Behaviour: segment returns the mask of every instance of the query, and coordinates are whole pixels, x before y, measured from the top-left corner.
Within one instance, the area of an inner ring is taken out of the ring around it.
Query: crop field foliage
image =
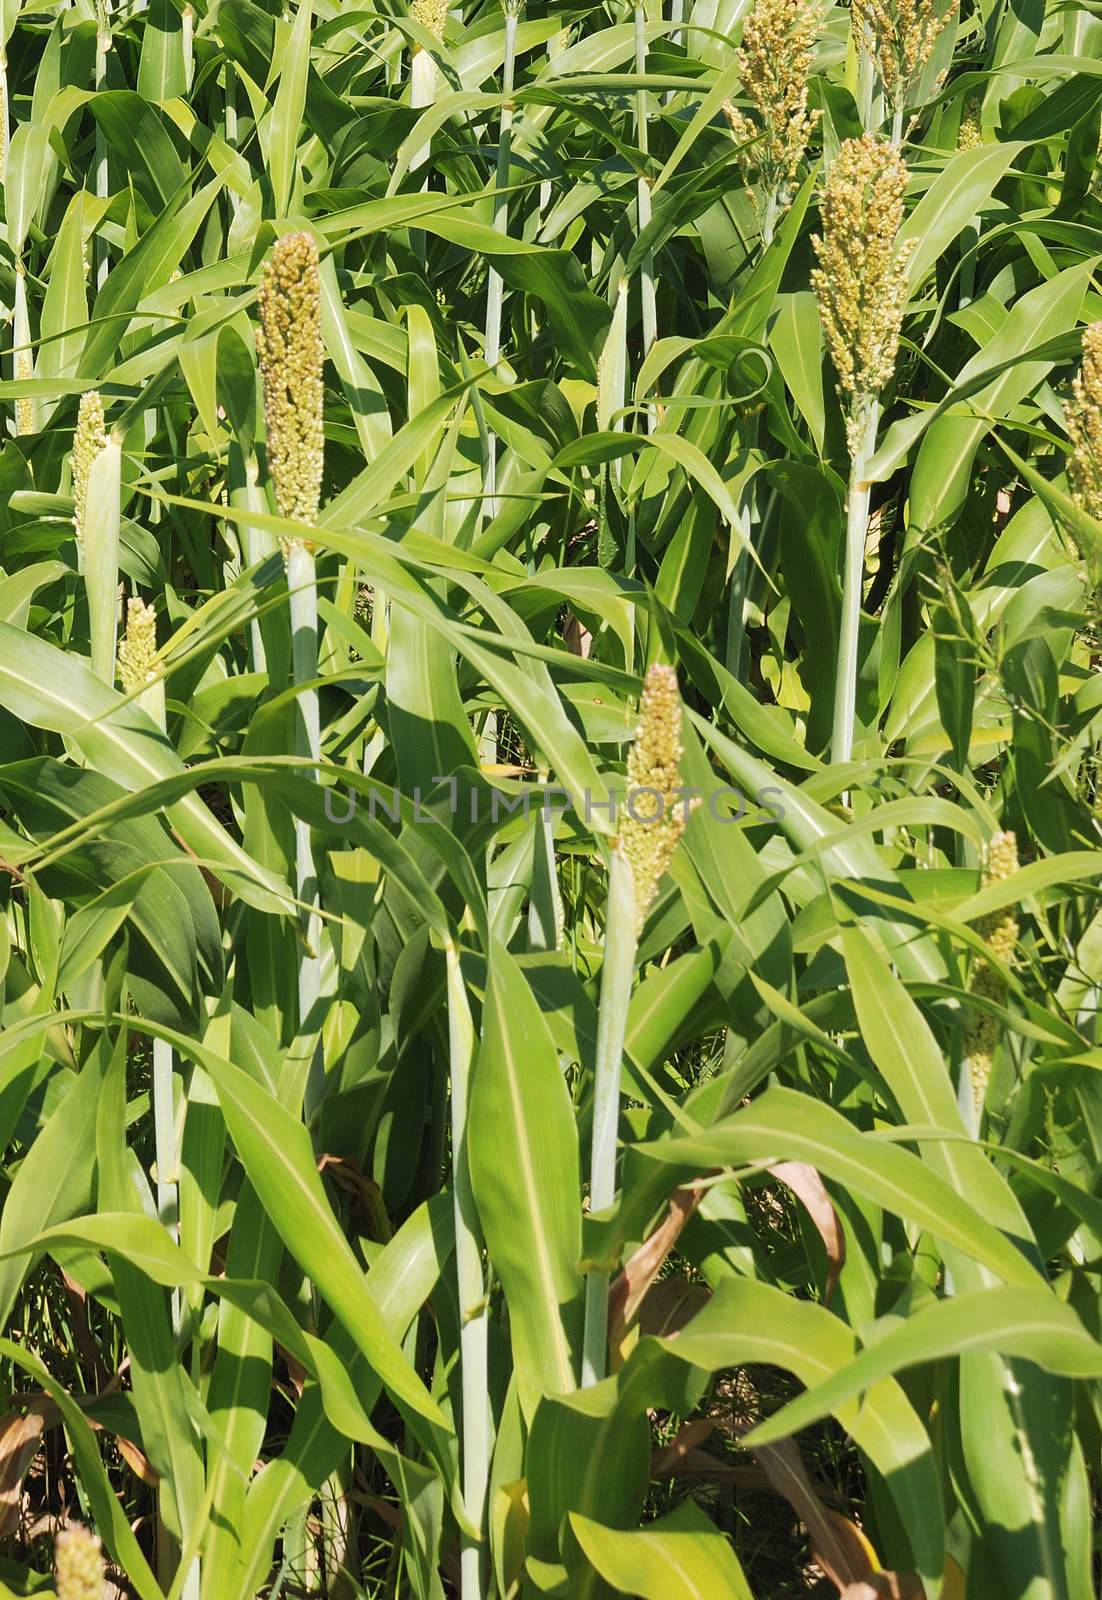
[[[604,3],[286,0],[0,2],[0,1499],[0,1595],[82,1600],[594,1600],[619,1594],[650,1600],[1086,1600],[1096,1593],[1102,1483],[1102,847],[1098,818],[1102,548],[1102,10],[1095,0],[608,0]]]

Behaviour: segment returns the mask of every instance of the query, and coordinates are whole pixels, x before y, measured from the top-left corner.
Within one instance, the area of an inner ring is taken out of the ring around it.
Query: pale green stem
[[[10,119],[9,90],[6,49],[0,45],[0,94],[2,94],[2,118],[0,118],[0,182],[4,178],[10,141]]]
[[[544,179],[540,184],[538,194],[538,225],[536,231],[538,235],[542,226],[544,214],[550,204],[552,189],[550,179]],[[553,62],[562,54],[564,48],[561,30],[548,41],[546,48],[548,62]]]
[[[178,1196],[179,1152],[175,1099],[173,1048],[167,1041],[156,1037],[153,1042],[152,1101],[157,1182],[156,1191],[158,1216],[172,1238],[179,1240],[179,1203]],[[164,679],[158,679],[139,694],[137,702],[164,733],[166,726]],[[181,1294],[178,1288],[172,1292],[171,1303],[174,1334],[179,1335],[181,1320]]]
[[[244,486],[231,493],[231,502],[248,510],[266,513],[268,509],[267,501],[259,482],[259,470],[255,454],[250,453],[245,462],[246,481]],[[269,532],[247,523],[243,530],[246,566],[250,567],[274,552],[275,543]],[[266,654],[259,618],[253,617],[249,624],[249,658],[251,671],[262,672],[267,670]]]
[[[89,473],[85,515],[83,569],[89,616],[91,664],[93,671],[106,683],[113,684],[115,677],[118,618],[118,573],[121,476],[121,447],[115,436],[109,436],[106,444],[93,461]]]
[[[762,215],[761,236],[763,248],[767,248],[773,240],[778,212],[778,195],[776,190],[772,190],[766,195]]]
[[[834,762],[847,762],[851,758],[855,726],[859,631],[864,571],[864,555],[869,516],[870,485],[867,479],[867,464],[874,450],[879,416],[879,402],[870,401],[865,423],[852,457],[847,497],[846,540],[844,559],[842,607],[835,691],[831,757]]]
[[[670,42],[674,44],[681,44],[683,37],[679,24],[684,20],[685,10],[684,0],[671,0],[670,15],[671,22],[675,25],[670,34]],[[674,91],[669,90],[665,97],[667,104],[674,99]]]
[[[632,867],[618,844],[611,851],[603,962],[597,1028],[590,1177],[590,1212],[606,1210],[615,1201],[615,1172],[623,1048],[637,945],[637,914]],[[596,1267],[587,1275],[581,1382],[584,1388],[604,1378],[607,1364],[609,1279],[606,1271]]]
[[[316,1019],[317,1004],[321,991],[321,978],[319,894],[308,821],[295,818],[296,871],[296,895],[306,908],[304,931],[307,949],[300,955],[298,977],[299,1025],[303,1034]],[[287,570],[292,638],[292,676],[295,686],[311,685],[318,672],[318,621],[315,559],[303,540],[292,540],[288,547]],[[298,751],[312,762],[320,762],[320,726],[317,688],[302,688],[296,699],[299,716]],[[308,1118],[320,1103],[324,1088],[324,1069],[319,1039],[313,1047],[305,1093],[305,1107]]]
[[[508,182],[513,114],[511,98],[514,89],[516,41],[519,5],[511,0],[505,10],[505,36],[502,84],[503,101],[501,114],[493,209],[493,227],[499,234],[508,235]],[[487,367],[492,373],[500,358],[503,297],[503,279],[492,266],[488,273],[484,356]],[[487,440],[484,479],[484,511],[491,520],[498,510],[496,499],[497,475],[497,439],[491,430]]]
[[[178,1210],[176,1114],[174,1100],[174,1065],[172,1045],[157,1037],[153,1046],[152,1096],[154,1119],[155,1153],[157,1168],[157,1206],[159,1219],[174,1239],[178,1233]],[[180,1333],[181,1293],[175,1289],[171,1297],[174,1335]]]
[[[436,90],[438,70],[435,60],[427,51],[415,45],[412,52],[410,104],[413,109],[426,109],[434,103]],[[431,147],[428,142],[419,147],[410,159],[409,170],[413,173],[428,161]]]
[[[224,131],[226,142],[231,148],[236,149],[238,137],[238,119],[236,105],[236,74],[232,65],[227,64],[224,74],[224,100],[223,104],[224,120]]]
[[[892,123],[891,142],[894,147],[899,148],[902,143],[904,110],[901,105],[894,110]]]
[[[445,948],[448,1000],[452,1130],[453,1195],[460,1340],[463,1475],[462,1482],[463,1506],[470,1524],[481,1533],[478,1542],[465,1533],[460,1543],[460,1600],[482,1600],[484,1589],[485,1524],[491,1448],[491,1422],[489,1406],[487,1302],[480,1225],[471,1185],[467,1143],[467,1119],[471,1070],[475,1051],[475,1035],[457,947],[450,939]]]
[[[183,59],[185,84],[189,90],[192,84],[194,61],[194,12],[191,4],[186,4],[183,9],[181,19],[181,46]]]
[[[95,88],[98,93],[107,89],[107,55],[111,47],[111,36],[109,0],[97,0],[97,23],[95,73]],[[96,197],[107,200],[109,193],[108,144],[104,129],[97,119],[95,138],[94,172]],[[97,232],[96,239],[96,288],[102,288],[109,270],[106,241]]]
[[[960,233],[959,250],[962,257],[958,289],[958,307],[963,308],[969,304],[974,297],[975,287],[976,254],[975,249],[979,235],[980,219],[975,215]]]
[[[656,294],[653,256],[649,251],[642,262],[640,279],[642,322],[642,356],[645,361],[657,337]],[[647,51],[645,6],[637,3],[634,9],[635,72],[641,76],[645,73]],[[637,184],[637,225],[640,235],[651,221],[652,207],[649,181],[645,173],[640,174]],[[640,90],[636,98],[636,142],[645,159],[648,149],[647,122],[647,96],[645,90]],[[648,431],[653,431],[657,419],[653,407],[648,407],[646,412]]]

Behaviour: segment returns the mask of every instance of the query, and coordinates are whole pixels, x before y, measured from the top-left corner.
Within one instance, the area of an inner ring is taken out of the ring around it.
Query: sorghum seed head
[[[812,239],[819,265],[810,274],[847,418],[851,449],[861,433],[865,413],[893,375],[907,293],[906,264],[913,246],[899,250],[896,240],[902,220],[907,167],[895,148],[868,133],[843,142],[827,177],[821,208],[823,234]]]
[[[968,114],[962,121],[958,130],[957,147],[958,151],[966,151],[979,148],[983,142],[982,128],[978,117],[973,114]]]
[[[35,432],[35,403],[30,397],[19,397],[15,402],[16,431],[21,437]],[[34,365],[32,351],[24,345],[15,353],[15,378],[20,381],[34,380]]]
[[[127,603],[127,618],[125,632],[118,649],[118,666],[119,678],[126,693],[140,692],[155,679],[154,662],[156,651],[156,615],[153,606],[146,604],[140,597],[132,596]]]
[[[324,451],[324,403],[319,262],[316,242],[308,232],[283,235],[276,243],[266,264],[259,295],[260,328],[257,333],[257,346],[264,387],[268,462],[280,515],[311,524],[316,518],[320,502]]]
[[[88,391],[81,396],[71,455],[71,465],[74,506],[74,527],[77,544],[83,550],[89,477],[94,461],[107,444],[102,401],[98,391]]]
[[[744,92],[757,117],[750,118],[727,102],[722,108],[734,135],[746,148],[737,155],[747,181],[758,180],[762,197],[779,198],[792,181],[818,119],[818,113],[807,111],[808,81],[821,14],[819,6],[806,0],[757,0],[745,23],[738,56]]]
[[[977,924],[977,930],[987,943],[994,956],[1005,965],[1010,965],[1016,952],[1019,935],[1019,924],[1013,908],[1005,908],[982,917]],[[1003,881],[1018,871],[1018,856],[1016,836],[1012,831],[993,834],[988,846],[982,880],[984,888]]]
[[[633,873],[638,929],[642,925],[685,826],[684,804],[678,809],[681,749],[681,706],[675,670],[657,663],[647,670],[640,705],[640,719],[626,765],[626,814],[620,832],[620,843]]]
[[[417,22],[438,38],[443,38],[449,10],[448,0],[412,0],[411,15]]]
[[[57,1535],[55,1543],[55,1579],[57,1600],[103,1600],[105,1571],[100,1538],[80,1524],[72,1524]]]
[[[1102,517],[1102,322],[1096,322],[1085,329],[1082,336],[1082,360],[1080,369],[1072,384],[1072,399],[1065,407],[1065,424],[1072,449],[1068,461],[1068,475],[1073,497],[1083,510],[1093,517]]]
[[[965,1027],[965,1049],[970,1061],[975,1105],[978,1114],[982,1108],[990,1076],[994,1052],[999,1036],[999,1021],[984,1010],[971,1009]],[[1013,964],[1019,941],[1019,923],[1014,909],[1007,907],[978,919],[977,929],[995,959],[1005,967]],[[982,886],[987,887],[1011,877],[1018,869],[1017,840],[1012,831],[993,834],[988,846],[982,876]],[[969,984],[971,994],[1002,1004],[1006,997],[1006,985],[999,972],[988,961],[980,960],[974,967]]]
[[[893,110],[901,110],[909,103],[917,86],[917,81],[930,58],[939,37],[956,12],[958,0],[954,1],[939,15],[938,0],[850,0],[854,23],[865,33],[887,99]]]

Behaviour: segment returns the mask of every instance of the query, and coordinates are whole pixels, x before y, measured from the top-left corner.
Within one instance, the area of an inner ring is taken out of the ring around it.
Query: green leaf
[[[1095,1378],[1102,1375],[1102,1347],[1085,1329],[1073,1310],[1046,1289],[1011,1286],[978,1290],[936,1302],[880,1336],[833,1377],[809,1390],[751,1431],[743,1441],[750,1447],[784,1438],[836,1410],[887,1375],[928,1362],[993,1351],[1030,1360],[1049,1372],[1076,1378]]]
[[[482,1039],[473,1076],[468,1127],[472,1183],[486,1239],[509,1305],[514,1360],[524,1413],[531,1418],[541,1395],[567,1393],[576,1386],[581,1327],[581,1223],[578,1137],[569,1096],[552,1041],[530,991],[512,957],[496,944],[490,954],[490,976],[484,1008]]]
[[[577,1513],[570,1514],[570,1523],[589,1560],[617,1590],[651,1600],[753,1600],[742,1569],[726,1538],[720,1533],[693,1501],[687,1500],[675,1510],[638,1531],[628,1532],[607,1528]]]

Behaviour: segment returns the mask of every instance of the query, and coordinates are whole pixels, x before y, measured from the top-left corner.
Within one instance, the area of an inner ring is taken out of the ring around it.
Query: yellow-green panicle
[[[316,242],[308,232],[283,235],[275,244],[264,270],[259,296],[260,327],[257,333],[257,347],[264,389],[268,463],[280,515],[297,521],[314,523],[320,504],[324,451],[324,403],[319,258]]]
[[[886,98],[893,109],[900,111],[911,101],[921,75],[942,32],[957,12],[956,0],[943,11],[939,11],[938,0],[850,0],[854,23],[865,32]]]
[[[156,652],[156,614],[154,608],[139,597],[131,597],[128,601],[125,633],[118,650],[118,667],[120,683],[127,694],[139,692],[155,679],[154,663]]]
[[[620,831],[620,844],[632,868],[638,924],[640,929],[685,826],[685,804],[680,792],[679,764],[683,751],[681,736],[681,707],[676,674],[671,667],[655,664],[648,669],[640,704],[640,719],[628,759],[625,816]]]
[[[1080,369],[1072,384],[1072,399],[1065,408],[1065,424],[1072,449],[1068,461],[1068,475],[1073,496],[1082,509],[1095,518],[1102,518],[1102,321],[1086,327],[1082,336],[1082,360]]]
[[[830,169],[821,206],[823,234],[812,239],[819,265],[810,274],[847,419],[851,445],[860,436],[867,411],[893,376],[907,294],[906,263],[911,250],[897,248],[908,168],[895,148],[868,133],[843,142]]]
[[[755,114],[752,119],[726,102],[722,108],[734,135],[745,145],[737,157],[748,181],[758,178],[765,193],[775,193],[792,182],[819,116],[808,110],[808,81],[821,14],[819,7],[804,0],[757,0],[745,23],[738,56],[744,92]]]
[[[449,9],[448,0],[413,0],[411,7],[411,16],[423,27],[438,38],[442,38],[447,21]]]
[[[977,1114],[982,1110],[991,1073],[994,1052],[999,1036],[999,1021],[987,1012],[974,1009],[969,1012],[965,1028],[965,1049],[970,1062],[974,1100]],[[1010,907],[989,914],[978,921],[977,929],[994,957],[1005,967],[1013,965],[1018,946],[1020,930],[1015,910]],[[1004,881],[1018,870],[1017,842],[1013,831],[994,834],[989,844],[982,879],[983,888]],[[981,959],[974,968],[969,985],[971,994],[1000,1004],[1006,999],[1006,984],[997,969]]]
[[[83,552],[89,477],[93,463],[107,443],[102,399],[97,391],[88,391],[81,396],[71,455],[71,466],[74,508],[74,528],[77,545]]]
[[[55,1581],[57,1600],[103,1600],[105,1571],[100,1538],[80,1524],[72,1524],[58,1534],[55,1543]]]

